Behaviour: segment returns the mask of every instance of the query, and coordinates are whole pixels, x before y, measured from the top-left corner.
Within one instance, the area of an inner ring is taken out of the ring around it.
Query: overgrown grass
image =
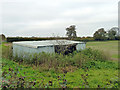
[[[114,60],[118,60],[118,54],[119,56],[118,51],[118,42],[120,41],[117,40],[115,41],[97,41],[91,42],[87,42],[86,47],[89,48],[96,49],[100,51],[103,51],[105,55],[106,54],[110,57],[110,61],[111,59]]]
[[[18,63],[5,59],[3,59],[2,72],[2,81],[3,79],[2,86],[5,87],[11,88],[9,87],[16,88],[20,87],[29,88],[66,88],[118,88],[118,70],[117,63],[110,62],[108,61],[104,62],[98,61],[91,61],[85,64],[84,65],[81,69],[77,68],[76,69],[75,71],[71,71],[64,73],[57,72],[53,69],[51,69],[48,71],[40,71],[39,68],[34,68],[30,66],[20,65]]]
[[[23,87],[26,88],[36,88],[34,87],[41,88],[118,88],[118,63],[109,61],[107,60],[110,60],[108,56],[102,52],[98,50],[93,50],[95,49],[88,48],[80,52],[75,52],[71,54],[67,55],[52,54],[42,53],[31,55],[32,54],[28,54],[26,55],[30,58],[26,58],[23,56],[19,57],[17,56],[13,58],[10,53],[12,53],[11,47],[3,45],[2,50],[3,48],[2,57],[3,55],[2,62],[2,87],[13,88]]]
[[[2,43],[2,45],[0,45],[2,47],[0,47],[2,51],[1,54],[2,54],[2,58],[11,59],[12,59],[12,44],[10,43]]]
[[[68,55],[56,54],[55,53],[51,54],[42,52],[44,53],[35,53],[33,54],[23,53],[23,55],[20,55],[22,56],[16,54],[16,55],[17,56],[13,57],[13,61],[18,62],[20,64],[24,63],[25,64],[38,67],[38,66],[41,67],[45,67],[43,68],[48,70],[52,68],[54,68],[57,72],[59,68],[68,67],[66,66],[70,67],[68,66],[74,66],[80,68],[87,62],[90,61],[94,60],[95,61],[104,61],[108,60],[109,57],[106,56],[101,52],[97,50],[93,50],[89,48],[84,50],[83,50],[79,52],[75,51],[74,53]]]

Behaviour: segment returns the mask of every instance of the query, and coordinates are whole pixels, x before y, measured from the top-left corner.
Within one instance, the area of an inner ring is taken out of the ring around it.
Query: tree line
[[[120,38],[120,33],[118,32],[120,32],[118,27],[112,27],[110,30],[106,31],[105,32],[104,28],[101,28],[96,31],[95,32],[93,35],[93,37],[83,37],[83,39],[87,39],[86,38],[89,40],[103,41],[106,40],[119,40]],[[71,25],[71,26],[66,28],[67,33],[66,34],[68,37],[68,39],[73,39],[77,38],[77,35],[75,30],[75,28],[76,30],[75,25]]]
[[[106,31],[104,28],[101,28],[94,32],[93,37],[88,37],[90,36],[84,37],[77,37],[76,26],[74,25],[72,25],[70,26],[64,29],[66,29],[66,36],[68,37],[7,37],[7,42],[20,41],[36,41],[45,40],[49,40],[64,39],[71,40],[82,41],[86,41],[84,42],[91,41],[98,41],[113,40],[120,40],[120,31],[118,27],[113,27],[110,29]],[[5,35],[4,36],[5,38]]]
[[[101,28],[96,31],[93,35],[94,39],[97,40],[119,40],[120,38],[120,33],[118,32],[120,32],[118,27],[112,27],[110,30],[106,31],[105,32],[104,28]]]

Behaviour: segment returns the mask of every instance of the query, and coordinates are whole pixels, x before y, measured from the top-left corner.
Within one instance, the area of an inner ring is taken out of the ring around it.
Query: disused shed
[[[39,53],[43,52],[48,53],[59,53],[63,52],[65,54],[71,53],[76,50],[80,51],[81,50],[85,49],[85,45],[86,46],[84,42],[75,41],[67,40],[47,40],[43,41],[27,41],[13,42],[13,55],[17,55],[16,54],[20,55],[26,53]]]

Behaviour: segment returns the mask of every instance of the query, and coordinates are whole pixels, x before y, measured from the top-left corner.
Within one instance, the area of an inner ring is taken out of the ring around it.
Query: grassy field
[[[81,67],[71,66],[67,66],[62,68],[63,70],[67,70],[67,72],[58,72],[53,68],[44,70],[40,70],[43,68],[39,66],[35,67],[37,66],[32,66],[24,64],[20,64],[11,60],[3,58],[2,61],[2,87],[25,87],[36,88],[34,87],[41,88],[64,88],[118,88],[118,64],[116,60],[118,55],[117,52],[118,49],[116,43],[117,45],[117,41],[108,41],[106,42],[88,42],[87,44],[87,48],[90,47],[94,49],[104,50],[102,51],[107,52],[111,53],[110,54],[109,57],[110,57],[116,62],[110,61],[112,60],[106,61],[102,61],[98,60],[98,61],[93,60],[91,61],[87,61],[81,69]],[[8,44],[4,44],[6,45],[3,45],[3,48],[7,50]],[[78,59],[80,58],[79,54],[73,58]],[[90,57],[89,53],[88,56],[89,57]],[[84,55],[86,52],[85,50]],[[93,59],[92,56],[91,58]]]
[[[25,79],[24,87],[40,87],[45,88],[43,87],[55,88],[59,87],[60,88],[68,86],[66,87],[71,88],[100,88],[98,87],[105,88],[117,88],[118,86],[118,76],[117,63],[104,62],[104,63],[99,62],[95,62],[96,65],[91,66],[90,63],[88,65],[92,67],[85,71],[85,69],[78,69],[73,72],[69,72],[65,74],[63,73],[57,73],[53,70],[45,71],[39,71],[39,69],[26,66],[22,65],[18,65],[18,64],[12,61],[7,60],[3,59],[3,68],[2,68],[5,75],[3,75],[4,79],[3,85],[7,85],[6,84],[7,81],[9,86],[10,85],[12,87],[17,86],[18,81],[20,83],[23,83]],[[50,81],[52,81],[52,86],[48,85],[50,84]],[[21,79],[23,78],[24,76],[24,78],[23,82]],[[19,84],[19,88],[20,86],[21,84]],[[35,83],[36,85],[33,84]],[[31,81],[31,85],[30,83]]]
[[[89,47],[93,49],[97,49],[103,51],[104,51],[105,54],[109,55],[109,58],[110,56],[112,60],[118,60],[118,41],[98,41],[94,42],[87,42],[86,47],[88,48]]]

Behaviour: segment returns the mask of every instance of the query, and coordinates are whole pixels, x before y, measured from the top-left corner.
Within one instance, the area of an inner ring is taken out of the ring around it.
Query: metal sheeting
[[[13,46],[14,44],[27,47],[36,48],[38,48],[46,46],[50,46],[59,45],[64,45],[75,44],[76,42],[76,44],[80,43],[78,44],[83,43],[85,42],[74,41],[66,40],[47,40],[43,41],[25,41],[17,42],[13,42]]]
[[[79,50],[84,50],[86,47],[85,43],[80,43],[82,44],[77,44],[76,48],[79,52]]]
[[[55,49],[54,51],[54,46],[51,47],[47,46],[48,47],[35,48],[28,47],[17,45],[14,44],[13,47],[13,56],[18,55],[19,56],[27,54],[31,54],[44,52],[47,53],[54,53]]]
[[[86,46],[84,42],[73,41],[67,40],[47,40],[45,41],[25,41],[17,42],[13,42],[13,56],[17,55],[21,56],[22,55],[28,55],[25,53],[30,53],[31,54],[44,52],[47,53],[55,53],[55,46],[60,45],[66,45],[64,46],[69,45],[75,44],[76,46],[76,50],[80,51],[81,50],[85,49],[85,45]]]

